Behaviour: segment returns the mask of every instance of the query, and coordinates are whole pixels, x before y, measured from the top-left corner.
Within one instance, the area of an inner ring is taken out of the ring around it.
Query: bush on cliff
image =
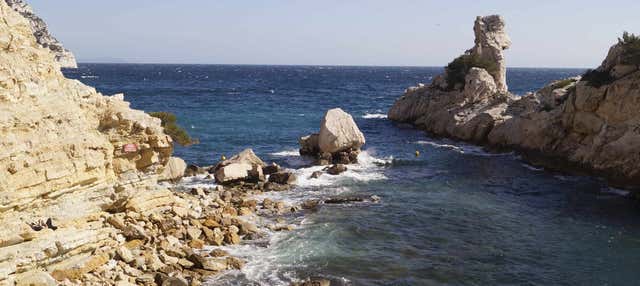
[[[553,83],[553,89],[564,88],[577,81],[573,78],[567,78],[569,79],[560,80]]]
[[[623,64],[634,65],[640,65],[640,36],[637,36],[631,33],[631,34],[625,31],[620,39],[618,37],[619,44],[622,44],[623,52],[621,56],[621,61]]]
[[[150,112],[149,114],[154,117],[161,119],[161,124],[164,129],[164,132],[171,137],[173,141],[183,146],[187,146],[198,143],[198,141],[191,138],[185,129],[184,129],[176,124],[177,118],[175,114],[168,112]]]
[[[604,85],[611,84],[614,80],[609,71],[604,71],[588,69],[582,76],[581,80],[586,81],[587,85],[598,88]]]
[[[461,88],[464,88],[466,75],[471,68],[474,67],[482,68],[491,74],[497,73],[498,69],[498,65],[494,62],[488,61],[490,60],[483,59],[476,55],[468,54],[464,54],[455,59],[450,63],[446,66],[447,84],[447,90],[454,90],[459,83]]]

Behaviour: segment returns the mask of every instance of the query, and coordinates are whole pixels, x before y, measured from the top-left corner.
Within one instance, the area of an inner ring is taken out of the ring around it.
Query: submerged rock
[[[321,171],[314,171],[310,176],[311,179],[320,178],[318,177],[322,176],[323,172]]]
[[[326,168],[327,173],[333,175],[337,175],[347,171],[347,167],[343,164],[336,164]]]
[[[291,286],[331,286],[331,282],[329,280],[321,278],[309,278],[302,282],[300,282],[292,283]]]
[[[319,143],[319,134],[315,133],[310,135],[309,135],[299,138],[300,149],[299,151],[301,155],[312,155],[312,156],[317,154],[320,152]]]
[[[269,182],[274,183],[280,184],[284,185],[295,184],[296,180],[297,180],[296,175],[291,172],[284,172],[280,172],[274,173],[269,176]]]

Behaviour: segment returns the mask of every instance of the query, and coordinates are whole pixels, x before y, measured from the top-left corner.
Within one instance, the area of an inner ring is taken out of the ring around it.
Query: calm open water
[[[343,285],[640,285],[640,207],[621,196],[621,191],[609,188],[599,179],[550,172],[530,167],[513,154],[490,154],[477,147],[446,140],[429,138],[407,126],[393,124],[385,118],[386,111],[406,87],[422,82],[427,83],[443,69],[424,67],[357,67],[82,64],[78,70],[66,70],[65,74],[95,87],[106,95],[123,92],[133,108],[149,111],[171,111],[178,115],[179,121],[202,144],[177,148],[175,153],[190,163],[210,166],[221,154],[230,155],[250,146],[266,161],[274,161],[296,170],[300,179],[299,186],[292,191],[263,196],[294,202],[337,195],[358,194],[376,195],[382,198],[379,204],[325,205],[317,211],[287,218],[299,225],[295,231],[271,234],[266,243],[238,245],[227,250],[250,260],[242,271],[232,271],[209,282],[213,285],[288,285],[291,281],[311,276],[322,276]],[[324,175],[318,180],[305,179],[315,168],[305,167],[305,160],[296,155],[298,137],[318,130],[323,112],[332,107],[340,107],[352,114],[368,140],[360,163],[338,177]],[[580,74],[584,70],[568,69],[508,69],[509,90],[518,94],[536,90],[552,80]],[[420,149],[421,157],[413,156]]]

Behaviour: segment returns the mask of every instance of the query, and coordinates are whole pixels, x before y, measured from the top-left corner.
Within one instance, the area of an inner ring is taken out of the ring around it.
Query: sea
[[[386,111],[407,87],[429,82],[443,70],[438,67],[279,66],[233,65],[91,64],[80,64],[77,70],[64,70],[65,75],[92,86],[105,95],[123,93],[133,108],[148,111],[168,111],[176,114],[180,125],[201,143],[186,147],[177,146],[174,153],[192,165],[213,165],[223,155],[229,156],[250,147],[265,161],[278,163],[298,174],[298,185],[290,191],[260,194],[257,199],[271,198],[292,204],[338,196],[378,196],[381,201],[343,204],[326,204],[313,211],[303,211],[286,215],[284,219],[295,226],[294,230],[285,232],[266,231],[265,237],[223,249],[248,261],[241,270],[228,271],[208,281],[207,285],[286,285],[310,277],[322,277],[337,285],[640,285],[640,207],[622,190],[609,187],[601,178],[549,171],[528,164],[516,153],[490,153],[477,146],[440,138],[434,138],[405,124],[397,124],[387,120]],[[324,111],[337,106],[351,114],[367,139],[358,163],[339,176],[323,175],[317,179],[309,179],[310,174],[320,168],[310,166],[310,160],[298,154],[298,138],[318,131]],[[581,74],[582,69],[508,68],[507,75],[510,91],[521,95],[538,89],[551,81]],[[183,187],[210,186],[215,182],[202,177],[183,180]]]

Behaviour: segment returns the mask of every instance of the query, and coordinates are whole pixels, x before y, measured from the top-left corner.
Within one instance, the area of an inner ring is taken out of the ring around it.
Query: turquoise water
[[[247,258],[249,262],[242,271],[232,271],[212,281],[211,285],[288,285],[290,281],[311,276],[322,276],[339,285],[635,285],[640,283],[640,228],[638,206],[624,197],[622,191],[609,188],[599,179],[545,171],[527,165],[515,154],[490,154],[477,147],[447,140],[428,137],[410,127],[389,122],[384,114],[406,87],[430,80],[441,68],[398,67],[236,66],[178,65],[127,65],[81,64],[80,69],[64,71],[68,77],[76,78],[107,94],[122,92],[133,107],[147,111],[170,111],[178,114],[179,122],[202,144],[176,150],[176,154],[191,163],[209,166],[222,154],[229,155],[251,146],[264,160],[277,162],[296,171],[301,179],[298,187],[293,191],[263,195],[292,203],[338,195],[378,195],[382,202],[323,206],[316,211],[292,215],[286,218],[298,226],[294,231],[274,234],[256,242],[228,249],[234,254]],[[324,176],[317,180],[305,179],[312,171],[296,153],[298,137],[316,131],[324,110],[339,106],[353,115],[368,141],[359,163],[340,177]],[[509,89],[518,94],[535,90],[552,80],[580,74],[584,70],[568,69],[508,69]],[[422,156],[414,157],[414,150],[420,150]]]

